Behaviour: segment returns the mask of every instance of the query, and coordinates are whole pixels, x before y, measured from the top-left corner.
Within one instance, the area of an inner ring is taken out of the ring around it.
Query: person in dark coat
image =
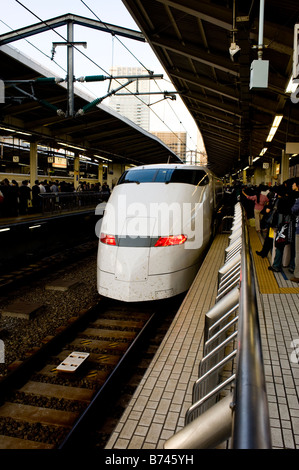
[[[280,186],[279,196],[277,208],[277,216],[275,246],[276,247],[274,260],[273,265],[268,267],[269,270],[276,272],[282,272],[282,265],[283,253],[285,245],[289,243],[288,236],[287,238],[288,232],[286,231],[283,236],[284,238],[284,243],[278,243],[277,238],[277,234],[280,234],[285,224],[289,224],[291,221],[291,210],[293,198],[287,193],[284,186]]]
[[[29,186],[28,187],[28,182],[29,181],[26,180],[22,181],[22,184],[19,189],[19,194],[20,206],[19,204],[20,211],[20,215],[26,215],[28,212],[28,201],[30,200],[31,190]]]
[[[278,198],[278,194],[272,191],[267,194],[269,200],[267,204],[265,205],[264,209],[263,222],[263,226],[266,232],[264,241],[263,246],[261,251],[256,251],[257,255],[263,258],[267,257],[268,253],[272,250],[273,243],[273,239],[270,235],[270,230],[276,227],[277,212]]]
[[[41,199],[39,195],[41,191],[40,190],[39,181],[35,179],[35,183],[32,187],[32,204],[33,210],[36,214],[37,211],[38,213],[41,208]]]
[[[294,277],[290,279],[293,282],[299,283],[299,196],[295,201],[295,202],[291,209],[292,214],[296,217],[296,221],[295,244],[295,262]],[[299,179],[295,178],[292,188],[294,191],[298,193],[299,189]]]

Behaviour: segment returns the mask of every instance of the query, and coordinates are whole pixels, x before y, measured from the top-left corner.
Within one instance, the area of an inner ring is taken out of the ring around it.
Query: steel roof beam
[[[236,90],[236,94],[231,93],[232,87],[230,86],[220,85],[220,84],[212,80],[193,74],[186,72],[171,71],[167,72],[173,77],[184,81],[193,85],[198,86],[208,91],[210,91],[216,94],[220,94],[222,96],[232,100],[239,101],[238,90]]]
[[[218,26],[231,32],[232,26],[232,15],[230,10],[226,8],[221,8],[214,4],[206,4],[197,0],[188,0],[188,4],[187,6],[185,0],[158,0],[156,1],[165,5],[184,12],[190,15]]]
[[[224,72],[238,77],[239,73],[231,63],[229,60],[224,58],[223,55],[219,55],[208,53],[205,49],[192,44],[185,42],[183,46],[179,41],[164,37],[155,38],[154,36],[150,38],[151,44],[157,47],[171,51],[186,57],[195,61],[220,70]]]
[[[6,44],[43,32],[66,25],[70,22],[79,25],[121,36],[140,41],[145,42],[144,35],[140,32],[106,23],[100,21],[82,17],[77,15],[67,14],[37,23],[26,27],[20,28],[11,32],[0,35],[0,45]]]
[[[238,117],[242,117],[242,114],[240,109],[239,106],[235,106],[227,104],[225,104],[218,99],[209,97],[210,98],[206,98],[198,93],[191,92],[193,93],[190,95],[180,96],[183,100],[187,98],[188,100],[193,101],[197,103],[202,104],[207,107],[215,109],[224,113],[227,113]]]

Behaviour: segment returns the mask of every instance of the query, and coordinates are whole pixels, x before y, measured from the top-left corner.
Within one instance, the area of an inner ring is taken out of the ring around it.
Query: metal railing
[[[214,448],[227,440],[227,446],[235,449],[271,448],[271,438],[260,334],[254,278],[245,215],[240,203],[237,202],[228,246],[225,251],[225,263],[218,273],[218,290],[215,304],[205,316],[205,326],[203,356],[199,366],[198,378],[193,387],[192,404],[185,414],[185,427],[164,443],[164,449],[189,449]]]
[[[39,194],[38,202],[38,210],[44,214],[49,214],[61,213],[76,210],[80,210],[88,207],[95,208],[98,204],[104,200],[104,198],[101,192],[89,191],[84,191],[80,192],[67,192],[47,193]]]

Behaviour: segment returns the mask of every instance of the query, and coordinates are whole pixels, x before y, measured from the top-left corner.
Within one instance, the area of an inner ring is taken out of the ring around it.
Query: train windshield
[[[161,169],[136,169],[126,170],[120,178],[117,184],[132,183],[150,183],[154,182],[163,183],[182,183],[194,185],[199,186],[206,186],[209,182],[209,178],[207,174],[204,170],[200,169],[171,169],[163,168]]]

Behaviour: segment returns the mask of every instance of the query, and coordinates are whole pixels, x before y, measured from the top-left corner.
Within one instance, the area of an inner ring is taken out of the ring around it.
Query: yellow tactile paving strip
[[[268,258],[262,258],[257,255],[255,251],[259,251],[262,249],[262,245],[258,235],[254,228],[249,227],[249,232],[250,242],[255,269],[258,281],[259,289],[261,294],[276,294],[299,293],[299,288],[293,287],[279,287],[276,279],[274,273],[268,270],[270,264]]]

